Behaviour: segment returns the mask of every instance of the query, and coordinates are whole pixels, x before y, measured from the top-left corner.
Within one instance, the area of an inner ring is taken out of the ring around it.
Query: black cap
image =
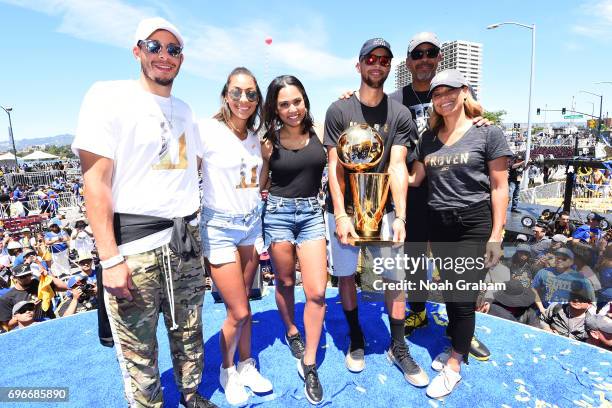
[[[596,213],[593,212],[588,215],[587,218],[589,221],[593,220],[598,221],[598,222],[603,220],[605,218],[600,215]]]
[[[20,277],[30,275],[33,273],[31,269],[30,265],[21,264],[12,268],[12,275],[15,277]]]
[[[391,57],[393,57],[393,53],[392,53],[390,44],[382,38],[374,38],[366,41],[361,48],[359,55],[360,60],[364,56],[370,54],[374,49],[379,48],[383,48],[387,49]]]

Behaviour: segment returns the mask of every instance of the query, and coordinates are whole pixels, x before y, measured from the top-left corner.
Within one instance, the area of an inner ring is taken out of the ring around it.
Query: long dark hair
[[[243,74],[251,77],[254,81],[258,97],[257,106],[254,112],[247,121],[247,128],[253,132],[257,133],[262,125],[261,114],[263,97],[255,77],[251,72],[251,71],[244,67],[237,67],[231,71],[223,88],[220,95],[221,107],[219,111],[213,116],[213,118],[223,122],[228,125],[231,115],[231,111],[225,98],[228,91],[230,81],[233,76]]]
[[[276,142],[276,131],[284,124],[277,114],[277,103],[278,95],[281,89],[288,86],[296,86],[302,95],[306,109],[306,113],[301,124],[301,129],[303,133],[311,132],[314,122],[310,112],[310,105],[308,97],[304,87],[300,80],[294,76],[290,75],[283,75],[274,78],[268,87],[265,102],[263,108],[263,115],[266,132],[264,137],[274,143]]]

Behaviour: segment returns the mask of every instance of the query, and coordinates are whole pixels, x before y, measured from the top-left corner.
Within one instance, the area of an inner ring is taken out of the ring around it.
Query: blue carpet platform
[[[492,358],[485,363],[470,359],[470,364],[462,369],[463,380],[455,392],[443,401],[429,399],[423,390],[409,385],[398,370],[388,364],[384,354],[389,342],[389,330],[383,304],[367,302],[360,294],[360,317],[367,341],[365,370],[359,374],[351,374],[345,369],[343,352],[348,346],[347,329],[337,290],[329,289],[327,295],[327,311],[324,330],[317,358],[320,376],[325,392],[324,406],[345,407],[571,407],[609,407],[612,400],[612,353],[535,329],[479,314],[477,318],[477,335],[492,351]],[[90,312],[71,317],[49,321],[27,329],[0,335],[0,347],[4,356],[0,371],[0,386],[53,386],[69,388],[69,403],[6,404],[7,406],[100,407],[125,407],[120,374],[114,350],[98,345],[96,313]],[[303,385],[296,371],[296,364],[283,341],[283,326],[276,309],[273,291],[262,299],[251,303],[254,316],[253,349],[262,371],[274,383],[274,394],[250,397],[249,405],[261,407],[305,407],[310,406],[303,394]],[[200,392],[221,406],[228,406],[218,383],[220,361],[218,335],[225,313],[223,305],[214,303],[208,292],[204,304],[205,370]],[[430,325],[414,333],[410,339],[412,354],[432,378],[436,373],[429,367],[433,357],[448,343],[443,335],[446,316],[443,305],[428,304]],[[174,383],[165,328],[160,320],[158,335],[160,346],[159,364],[166,407],[178,406],[179,394]],[[296,313],[301,327],[304,301],[302,290],[297,290],[296,298]]]

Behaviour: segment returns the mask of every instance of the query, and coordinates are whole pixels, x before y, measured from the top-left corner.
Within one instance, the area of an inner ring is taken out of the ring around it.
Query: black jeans
[[[476,283],[484,279],[487,270],[482,266],[487,243],[492,229],[491,203],[487,201],[464,209],[441,211],[431,210],[429,215],[431,247],[434,258],[451,259],[455,260],[472,258],[476,260],[480,257],[481,262],[468,270],[462,267],[457,267],[462,263],[453,262],[454,268],[446,262],[439,267],[441,283],[450,283],[453,289],[442,291],[446,306],[449,322],[447,333],[451,340],[451,345],[456,352],[463,354],[465,362],[469,353],[470,343],[475,331],[475,317],[476,301],[479,293],[477,289],[461,289],[464,283]]]

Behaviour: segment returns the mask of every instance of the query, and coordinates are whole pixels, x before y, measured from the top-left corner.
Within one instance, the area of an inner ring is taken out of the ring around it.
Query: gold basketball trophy
[[[349,243],[353,245],[388,242],[381,239],[381,222],[383,217],[390,185],[389,173],[370,173],[365,171],[374,168],[382,159],[384,148],[382,137],[376,131],[366,124],[350,126],[340,136],[337,147],[338,159],[345,169],[355,171],[349,175],[350,188],[352,193],[354,210],[353,215],[354,228],[359,238],[349,237]]]

